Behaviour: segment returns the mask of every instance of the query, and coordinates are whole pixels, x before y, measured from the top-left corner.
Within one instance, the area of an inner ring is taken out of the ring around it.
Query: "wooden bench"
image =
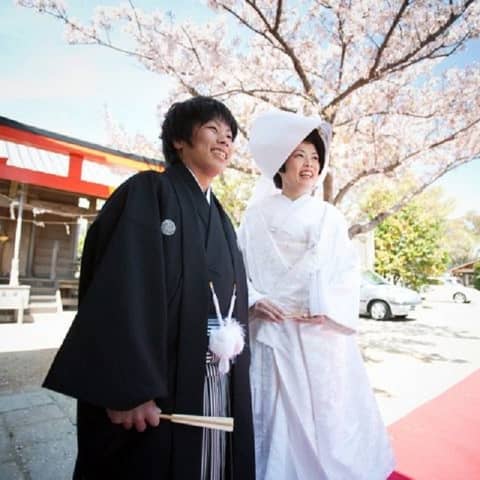
[[[29,306],[30,286],[26,285],[16,286],[4,285],[0,285],[0,310],[15,310],[16,320],[19,323],[23,323],[24,310]]]
[[[62,305],[65,307],[71,307],[76,308],[78,301],[78,293],[79,283],[77,279],[58,279],[58,288],[60,292]]]

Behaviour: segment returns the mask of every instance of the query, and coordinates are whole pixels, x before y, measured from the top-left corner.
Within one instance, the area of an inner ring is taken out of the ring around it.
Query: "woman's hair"
[[[299,143],[303,143],[303,142],[312,144],[315,148],[318,154],[320,167],[318,172],[321,172],[324,167],[325,161],[325,145],[318,131],[315,129],[306,137]],[[281,175],[277,172],[286,172],[286,167],[287,159],[282,165],[274,176],[273,181],[276,188],[281,189],[283,185]]]
[[[163,122],[161,136],[163,153],[166,162],[170,165],[181,161],[177,151],[174,146],[174,141],[184,141],[191,145],[192,134],[194,126],[198,125],[202,125],[214,119],[219,119],[226,123],[230,128],[232,132],[232,138],[235,139],[238,131],[238,125],[234,117],[228,108],[222,103],[214,98],[202,96],[197,96],[182,102],[175,102],[169,109]]]

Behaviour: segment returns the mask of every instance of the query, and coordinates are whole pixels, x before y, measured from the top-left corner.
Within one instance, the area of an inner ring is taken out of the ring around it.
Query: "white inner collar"
[[[198,179],[192,170],[188,167],[186,167],[193,177],[197,183],[201,191],[203,192],[208,203],[210,206],[211,200],[211,187],[209,186],[205,192],[204,192],[202,187]]]

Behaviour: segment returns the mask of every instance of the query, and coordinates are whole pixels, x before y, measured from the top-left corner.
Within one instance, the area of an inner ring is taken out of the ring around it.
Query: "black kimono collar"
[[[195,208],[197,212],[207,228],[208,228],[210,211],[210,205],[207,200],[197,181],[188,169],[183,163],[179,162],[172,165],[167,168],[173,170],[184,182],[193,196]],[[213,195],[211,195],[211,202],[213,199]]]

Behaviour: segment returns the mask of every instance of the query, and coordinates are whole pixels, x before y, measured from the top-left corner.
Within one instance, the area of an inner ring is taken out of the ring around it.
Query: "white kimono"
[[[331,320],[325,325],[298,323],[292,320],[276,323],[251,318],[251,347],[252,353],[251,376],[254,416],[257,471],[256,480],[385,480],[393,469],[394,462],[389,440],[374,398],[355,336],[358,319],[359,297],[359,277],[357,256],[348,237],[346,221],[335,207],[309,195],[305,195],[294,201],[278,193],[247,210],[239,234],[239,244],[243,253],[249,282],[250,306],[264,296],[291,314],[326,314]]]

